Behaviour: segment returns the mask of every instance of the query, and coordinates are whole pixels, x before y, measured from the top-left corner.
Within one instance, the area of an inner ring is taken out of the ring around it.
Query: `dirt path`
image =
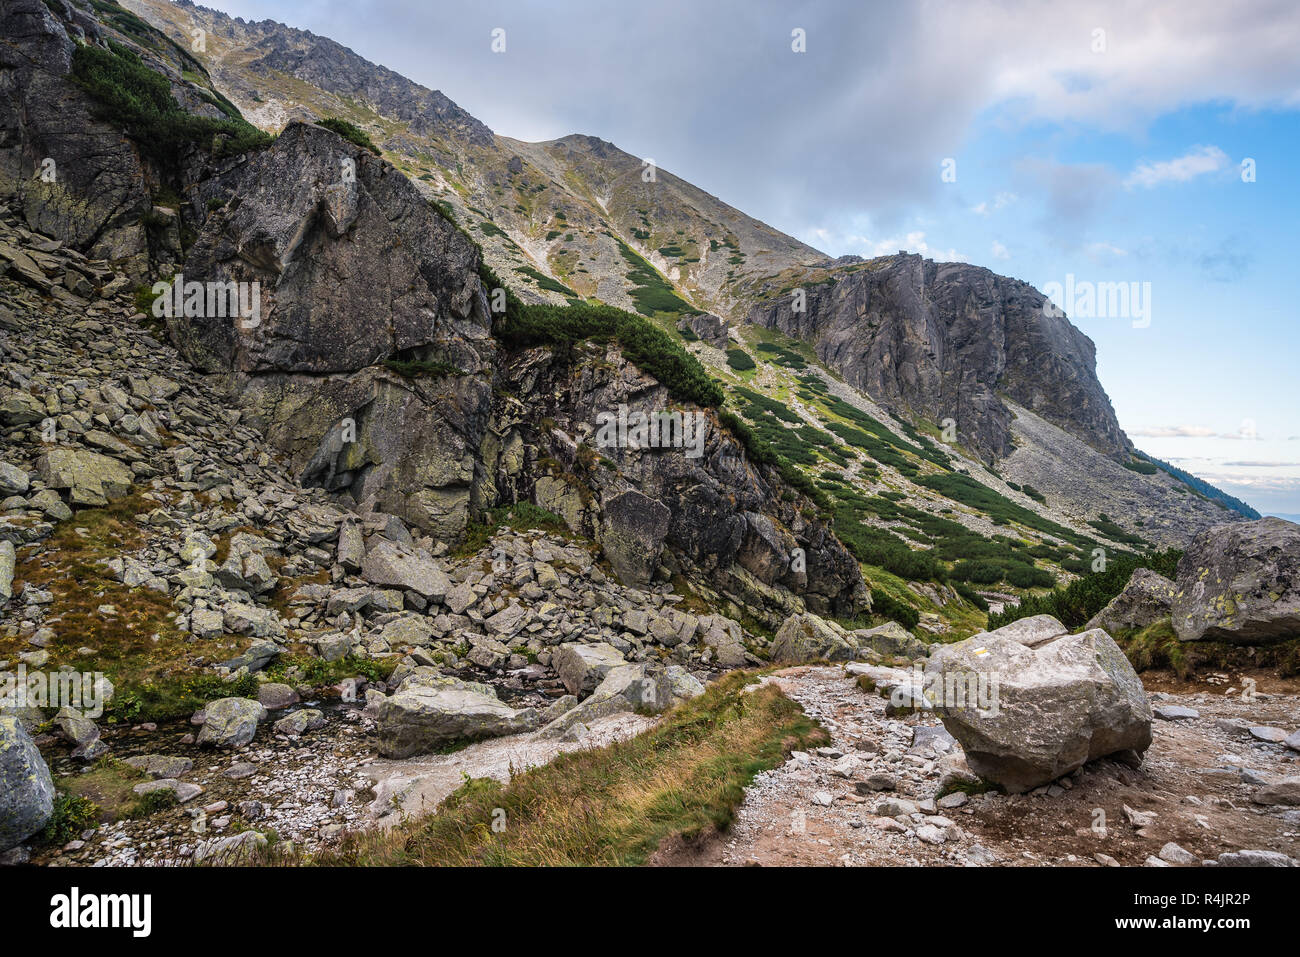
[[[1300,753],[1254,739],[1246,727],[1268,725],[1292,731],[1300,724],[1300,700],[1294,693],[1270,694],[1267,679],[1257,675],[1259,696],[1244,703],[1230,682],[1180,686],[1180,693],[1152,692],[1153,706],[1181,705],[1199,711],[1199,718],[1155,721],[1153,743],[1140,770],[1107,760],[1092,763],[1059,783],[1022,796],[953,794],[933,804],[944,774],[960,752],[932,713],[895,718],[884,715],[885,698],[861,691],[840,667],[799,667],[769,677],[831,732],[833,744],[813,754],[796,752],[784,766],[757,777],[731,830],[687,854],[675,854],[673,863],[741,865],[1098,865],[1098,854],[1124,865],[1141,865],[1172,841],[1203,862],[1230,851],[1262,848],[1300,858],[1300,808],[1259,807],[1250,799],[1264,781],[1300,774]],[[1124,807],[1156,816],[1140,828],[1127,816]]]

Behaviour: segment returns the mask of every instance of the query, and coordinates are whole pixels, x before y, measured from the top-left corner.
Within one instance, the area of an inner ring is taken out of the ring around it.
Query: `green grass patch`
[[[95,100],[100,118],[119,126],[159,165],[172,169],[186,149],[195,146],[210,149],[219,156],[266,148],[274,139],[240,118],[228,116],[222,119],[197,116],[182,109],[172,95],[166,78],[148,67],[133,51],[110,41],[108,49],[89,44],[79,44],[73,54],[71,79]]]

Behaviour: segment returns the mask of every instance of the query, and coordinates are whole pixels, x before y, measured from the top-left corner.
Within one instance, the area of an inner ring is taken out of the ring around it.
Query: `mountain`
[[[1096,376],[1093,344],[1027,285],[970,265],[933,263],[914,256],[832,259],[673,176],[591,135],[530,144],[497,135],[452,102],[326,39],[270,21],[254,23],[168,0],[14,3],[10,33],[46,47],[41,57],[13,57],[10,87],[24,107],[4,113],[6,187],[30,222],[116,263],[139,282],[180,272],[218,282],[258,283],[267,290],[266,320],[246,334],[230,323],[172,320],[167,332],[191,363],[224,379],[232,401],[290,457],[299,479],[453,541],[487,510],[523,499],[553,510],[584,536],[675,556],[669,566],[640,568],[640,579],[683,571],[701,587],[720,588],[757,621],[778,623],[792,606],[851,613],[869,592],[903,619],[936,633],[973,627],[984,587],[995,600],[1086,571],[1095,554],[1185,543],[1197,530],[1235,516],[1170,473],[1142,471]],[[676,469],[670,457],[593,453],[594,416],[622,404],[650,411],[684,400],[719,409],[704,458]],[[152,113],[117,93],[120,72],[153,91]],[[46,187],[35,174],[38,156],[55,156],[64,176]],[[617,503],[634,492],[655,517],[646,525]],[[502,285],[518,298],[508,317],[490,306]],[[598,311],[612,305],[645,318],[641,325]],[[566,346],[540,366],[534,349],[559,342]],[[342,157],[354,164],[355,184],[337,178]],[[309,124],[329,117],[346,140]],[[815,561],[794,574],[794,549]],[[340,445],[345,422],[358,438]],[[89,183],[122,184],[103,194]]]

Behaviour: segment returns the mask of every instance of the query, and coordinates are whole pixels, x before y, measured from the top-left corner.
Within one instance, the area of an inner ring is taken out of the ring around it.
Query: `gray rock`
[[[1300,862],[1280,852],[1269,850],[1248,849],[1239,851],[1221,853],[1217,859],[1220,866],[1255,867],[1293,867],[1300,866]]]
[[[1003,639],[1016,641],[1030,648],[1036,648],[1068,633],[1068,629],[1057,619],[1050,615],[1042,614],[1016,620],[992,632],[979,633],[971,638],[981,638],[991,634]]]
[[[376,585],[397,587],[413,591],[429,601],[441,602],[451,587],[450,581],[439,565],[428,555],[422,554],[411,547],[383,539],[375,542],[362,561],[361,575],[368,581]]]
[[[30,485],[28,474],[23,470],[7,462],[0,461],[0,496],[23,495],[27,493]]]
[[[607,643],[600,642],[592,644],[564,643],[553,653],[551,665],[570,694],[582,696],[594,691],[611,670],[627,663],[623,655]]]
[[[902,657],[913,659],[926,656],[929,652],[929,646],[915,637],[897,622],[891,621],[873,628],[857,630],[850,633],[858,650],[869,650],[886,657]]]
[[[211,701],[202,709],[203,723],[197,739],[197,744],[228,748],[242,747],[252,741],[256,734],[258,723],[267,718],[267,711],[259,702],[249,699],[232,697]]]
[[[416,674],[407,678],[393,695],[379,700],[376,711],[378,750],[384,757],[401,758],[437,750],[451,744],[524,732],[536,727],[537,715],[533,709],[516,710],[503,703],[486,686],[429,674]]]
[[[1175,583],[1148,569],[1140,568],[1134,570],[1125,588],[1086,624],[1087,629],[1100,628],[1110,633],[1138,630],[1170,616],[1173,602],[1177,589]]]
[[[1186,866],[1196,864],[1200,861],[1198,857],[1175,843],[1169,842],[1164,844],[1158,853],[1160,859],[1170,864]]]
[[[814,614],[806,613],[789,616],[778,631],[771,647],[771,661],[800,663],[818,660],[837,661],[848,661],[854,657],[857,649],[841,627]]]
[[[54,787],[49,770],[36,746],[16,717],[0,713],[0,851],[6,851],[24,841],[42,829],[51,817],[53,809]]]
[[[1222,640],[1238,644],[1257,644],[1288,639],[1300,633],[1300,526],[1273,516],[1259,520],[1218,526],[1196,536],[1179,561],[1176,584],[1178,591],[1172,606],[1172,625],[1181,640]]]
[[[1251,726],[1248,730],[1250,735],[1256,739],[1262,741],[1269,743],[1282,743],[1288,738],[1288,732],[1280,728],[1265,726]]]
[[[187,758],[152,754],[124,758],[124,763],[147,774],[156,779],[176,779],[181,777],[192,769],[193,761]]]
[[[1151,743],[1152,713],[1140,680],[1121,650],[1104,631],[1094,630],[1071,636],[1064,636],[1032,648],[997,631],[934,649],[926,669],[927,690],[949,732],[963,745],[970,768],[981,777],[1016,794],[1049,783],[1094,759],[1119,752],[1144,753]],[[971,679],[983,679],[983,686],[971,687]]]
[[[663,504],[638,491],[627,491],[604,502],[601,530],[601,545],[620,582],[626,585],[643,586],[649,583],[657,567],[672,516],[670,510]]]
[[[1285,806],[1300,807],[1300,776],[1292,776],[1277,780],[1255,792],[1251,797],[1255,803],[1267,806]]]
[[[1153,708],[1153,714],[1155,718],[1171,721],[1179,720],[1196,719],[1200,717],[1199,711],[1187,707],[1175,705],[1158,705]]]
[[[179,803],[186,803],[203,793],[203,788],[196,784],[183,782],[173,779],[161,778],[156,780],[139,784],[133,787],[133,792],[140,796],[161,791],[169,791],[173,793]]]
[[[365,552],[363,531],[360,523],[344,521],[340,527],[339,537],[336,553],[336,560],[346,571],[355,573],[361,570]]]
[[[92,759],[99,757],[108,749],[100,740],[100,730],[95,722],[71,707],[63,707],[57,713],[54,722],[62,737],[74,746],[72,755],[79,758]]]
[[[296,711],[276,721],[273,726],[274,732],[292,737],[297,737],[311,730],[316,730],[325,726],[326,720],[322,712],[316,709],[309,708]]]
[[[61,447],[49,449],[37,462],[37,470],[44,482],[51,488],[68,490],[70,500],[74,505],[103,506],[128,494],[134,481],[131,469],[116,459],[82,449]]]
[[[7,540],[2,540],[0,544],[0,603],[13,597],[12,585],[16,566],[16,553],[13,544]]]
[[[299,695],[292,687],[286,684],[273,682],[267,682],[258,686],[258,702],[269,711],[282,710],[299,702]]]

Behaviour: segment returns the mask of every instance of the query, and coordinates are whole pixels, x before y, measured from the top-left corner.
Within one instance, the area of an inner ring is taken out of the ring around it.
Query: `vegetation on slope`
[[[1104,570],[1090,573],[1061,588],[1057,588],[1043,595],[1025,597],[1018,605],[989,616],[990,630],[1022,618],[1040,614],[1051,614],[1072,630],[1080,628],[1122,591],[1135,569],[1146,568],[1172,579],[1182,552],[1176,548],[1158,552],[1149,552],[1142,555],[1122,554],[1108,560]]]
[[[367,150],[376,155],[380,155],[381,151],[373,142],[368,134],[358,126],[346,120],[335,117],[329,117],[318,121],[317,125],[330,130],[357,146]]]
[[[1236,512],[1248,519],[1255,520],[1261,518],[1260,513],[1241,500],[1226,493],[1212,485],[1164,461],[1139,451],[1135,453],[1147,462],[1155,465],[1186,485],[1196,493],[1219,503],[1226,508]]]
[[[108,49],[88,44],[79,45],[73,54],[72,80],[97,101],[100,118],[122,127],[147,155],[161,166],[173,166],[180,151],[195,146],[210,147],[219,156],[268,147],[274,139],[245,121],[237,112],[222,119],[198,116],[183,110],[172,95],[166,78],[150,68],[131,50],[110,41]]]

